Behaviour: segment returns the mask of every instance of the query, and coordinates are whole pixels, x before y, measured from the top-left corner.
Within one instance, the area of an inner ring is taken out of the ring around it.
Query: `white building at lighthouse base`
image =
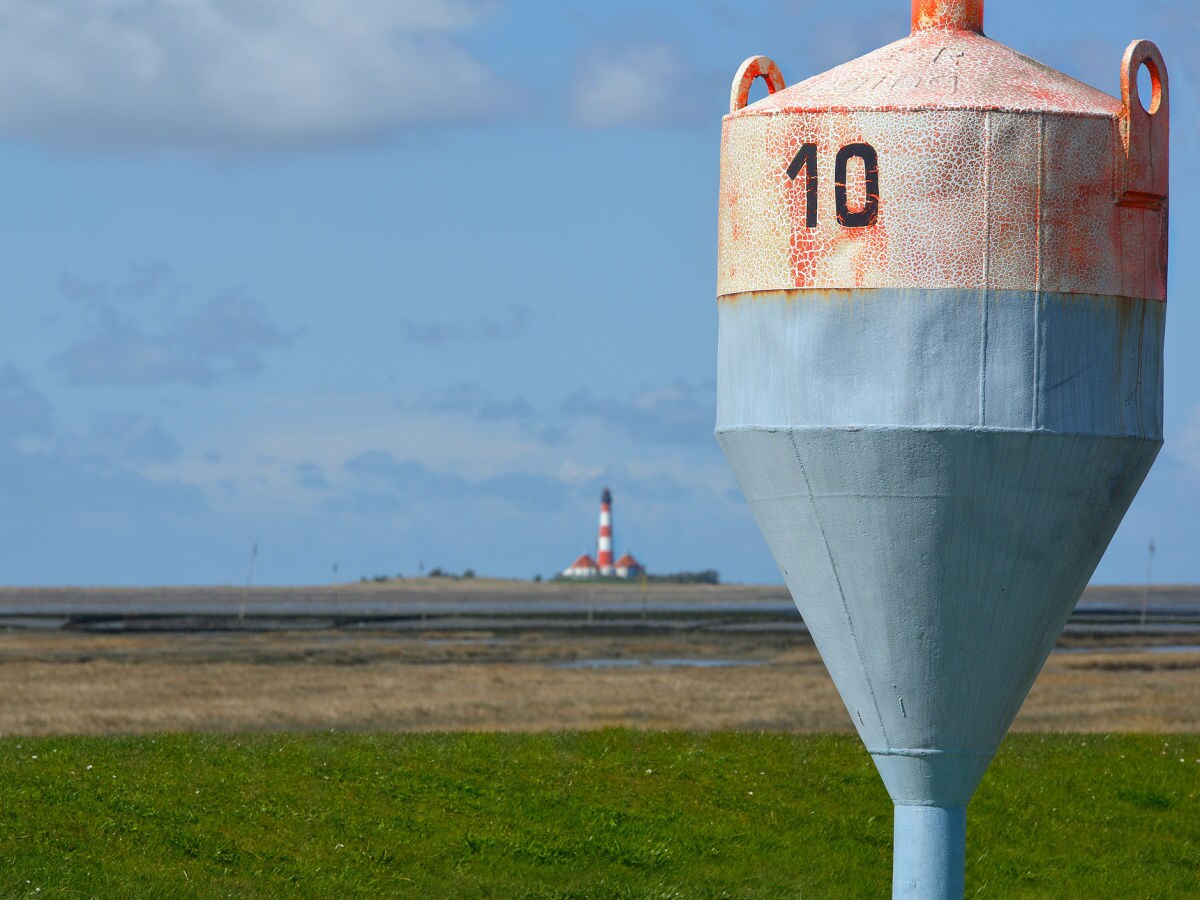
[[[599,573],[596,563],[589,555],[584,554],[568,567],[562,571],[563,578],[576,578],[587,579],[596,578]]]

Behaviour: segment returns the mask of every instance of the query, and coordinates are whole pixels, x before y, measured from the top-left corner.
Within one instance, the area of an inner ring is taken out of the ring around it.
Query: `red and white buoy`
[[[750,57],[738,68],[722,128],[718,261],[717,436],[820,654],[895,804],[893,897],[939,900],[965,896],[966,806],[1162,445],[1169,180],[1169,87],[1164,58],[1150,41],[1133,40],[1112,72],[1117,97],[1083,84],[983,35],[983,0],[911,0],[911,35],[789,87],[769,57]],[[748,105],[750,85],[761,76],[769,95]]]
[[[606,487],[602,492],[600,513],[596,563],[600,577],[614,575],[612,529],[612,496],[610,490]]]

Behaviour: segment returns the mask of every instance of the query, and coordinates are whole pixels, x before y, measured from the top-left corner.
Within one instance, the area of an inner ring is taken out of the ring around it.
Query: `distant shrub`
[[[695,572],[682,572],[663,574],[640,573],[632,577],[624,577],[616,575],[585,577],[570,577],[557,573],[552,576],[552,581],[598,583],[629,584],[641,584],[644,578],[647,583],[658,584],[720,584],[718,570],[709,569]]]
[[[719,584],[719,571],[712,569],[693,572],[682,572],[667,574],[650,574],[646,576],[648,582],[653,583],[700,584]]]
[[[468,568],[463,571],[461,578],[466,579],[471,579],[475,578],[475,574],[474,569]]]

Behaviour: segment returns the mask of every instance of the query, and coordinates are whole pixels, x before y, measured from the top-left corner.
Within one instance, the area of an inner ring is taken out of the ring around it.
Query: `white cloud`
[[[652,125],[675,125],[690,118],[688,114],[695,111],[691,68],[678,50],[667,44],[655,42],[616,48],[596,49],[583,55],[578,66],[572,90],[570,116],[576,124],[589,128],[605,128]]]
[[[0,135],[79,147],[208,150],[309,145],[359,140],[414,124],[477,119],[492,116],[505,101],[498,77],[454,40],[456,33],[482,19],[495,5],[483,0],[129,0],[0,0]]]

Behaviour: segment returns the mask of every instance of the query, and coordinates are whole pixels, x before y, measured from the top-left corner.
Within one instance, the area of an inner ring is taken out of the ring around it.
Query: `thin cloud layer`
[[[206,508],[201,490],[172,480],[159,480],[143,474],[143,466],[170,461],[179,455],[179,447],[154,418],[141,414],[104,412],[95,415],[86,431],[60,429],[51,403],[18,368],[8,363],[0,367],[0,494],[14,514],[0,522],[0,537],[8,546],[17,546],[30,532],[46,536],[19,557],[22,565],[40,553],[47,542],[70,532],[84,535],[92,550],[121,530],[136,526],[150,516],[162,521],[202,514]],[[105,523],[100,533],[95,523]]]
[[[579,60],[570,98],[570,118],[577,126],[594,129],[685,124],[697,121],[700,107],[696,102],[694,73],[679,49],[667,43],[653,42],[616,48],[598,47],[584,53]]]
[[[1200,405],[1196,405],[1191,410],[1188,419],[1175,440],[1167,442],[1168,455],[1184,464],[1190,471],[1193,478],[1200,479]]]
[[[495,396],[476,382],[459,382],[438,393],[429,395],[413,403],[400,403],[401,408],[406,410],[424,410],[437,413],[454,413],[466,415],[482,421],[493,421],[510,420],[525,421],[531,419],[536,412],[524,397],[518,396],[503,398]]]
[[[84,471],[136,469],[149,464],[169,462],[179,457],[180,448],[154,417],[139,413],[105,411],[94,414],[87,430],[81,432],[65,431],[56,425],[53,407],[44,394],[33,385],[25,374],[11,364],[0,365],[0,441],[8,444],[19,456],[52,461],[54,465]],[[22,447],[22,438],[36,438],[30,450]]]
[[[400,323],[405,338],[409,343],[437,346],[476,340],[503,341],[518,337],[526,332],[530,319],[529,308],[518,304],[511,304],[496,315],[482,317],[473,321],[442,321],[420,322],[406,319]]]
[[[169,0],[151,4],[138,0],[0,0],[0,135],[80,148],[218,150],[306,146],[357,141],[415,124],[489,119],[510,105],[499,77],[454,40],[457,34],[485,17],[495,4],[481,0],[215,0]]]
[[[564,400],[561,410],[567,415],[593,417],[601,420],[611,427],[625,432],[635,439],[659,442],[692,444],[710,447],[714,416],[712,395],[680,380],[669,384],[644,388],[627,399],[597,397],[588,389],[579,390]]]
[[[634,475],[624,466],[608,467],[586,479],[565,478],[560,475],[529,471],[499,472],[483,478],[471,479],[449,472],[435,472],[418,461],[396,458],[387,450],[367,450],[347,460],[342,469],[350,478],[349,487],[330,500],[329,509],[352,509],[373,514],[389,514],[406,509],[429,509],[431,504],[456,504],[460,506],[499,501],[524,514],[567,514],[581,503],[592,504],[605,484],[619,485],[631,495],[652,502],[679,502],[694,494],[707,497],[707,489],[700,485],[684,485],[665,473]]]
[[[202,304],[199,308],[159,332],[146,332],[138,322],[121,314],[104,299],[91,301],[100,318],[93,334],[72,346],[52,364],[65,373],[72,384],[79,386],[105,384],[139,387],[175,383],[201,387],[230,376],[253,374],[261,369],[264,352],[290,344],[292,338],[279,330],[261,305],[235,294],[224,294]]]
[[[10,543],[18,535],[31,528],[58,536],[67,531],[86,532],[91,548],[110,538],[114,529],[154,531],[146,522],[161,515],[184,517],[205,514],[207,507],[202,491],[178,481],[162,481],[146,477],[135,468],[113,461],[82,464],[77,458],[67,458],[53,451],[22,452],[0,445],[0,491],[12,508],[21,510],[21,516],[0,524],[0,535],[6,535]]]
[[[0,438],[17,438],[28,435],[37,436],[48,434],[52,428],[52,417],[50,404],[42,393],[34,387],[23,373],[11,364],[5,364],[0,369]]]
[[[58,456],[64,461],[88,466],[97,464],[138,468],[155,463],[168,463],[178,458],[182,451],[173,438],[166,434],[158,420],[151,416],[138,413],[110,413],[97,414],[86,433],[61,438],[57,447]]]

